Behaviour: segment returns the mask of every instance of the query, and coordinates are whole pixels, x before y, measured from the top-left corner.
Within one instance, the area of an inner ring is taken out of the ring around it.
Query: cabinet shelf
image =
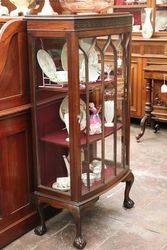
[[[104,175],[105,183],[107,186],[108,182],[111,182],[115,177],[115,167],[113,162],[111,162],[111,164],[106,165],[106,168],[104,170]],[[104,186],[104,184],[100,178],[99,180],[95,180],[89,190],[82,182],[82,194],[84,195],[94,190],[96,190],[102,186]],[[126,170],[118,163],[116,167],[116,171],[117,175],[118,176]],[[68,191],[63,191],[58,189],[54,189],[54,191],[64,193],[67,195],[70,195],[70,190]],[[50,182],[47,186],[51,188],[52,188],[53,183],[57,180]]]
[[[44,90],[56,92],[60,92],[64,93],[68,92],[68,85],[66,84],[63,86],[58,86],[58,84],[51,84],[53,85],[43,86],[39,86],[37,87],[41,90]],[[100,80],[95,82],[89,83],[88,84],[89,90],[95,90],[101,88],[101,86],[102,82]],[[112,77],[110,81],[104,81],[104,85],[107,87],[110,83],[114,84],[114,77]],[[85,92],[86,86],[85,84],[81,84],[80,86],[80,90],[81,92]]]
[[[68,136],[67,131],[65,130],[60,130],[62,131],[57,131],[53,133],[48,134],[42,137],[41,140],[41,141],[57,145],[65,147],[69,147],[69,142],[65,140]],[[114,133],[115,130],[118,130],[122,128],[122,124],[121,123],[117,123],[117,125],[116,129],[113,127],[105,127],[104,132],[105,137],[106,137]],[[101,139],[102,134],[96,134],[94,135],[90,135],[89,138],[89,143],[93,143]],[[86,134],[85,136],[84,132],[81,132],[80,138],[81,142],[81,146],[84,146],[86,143]]]

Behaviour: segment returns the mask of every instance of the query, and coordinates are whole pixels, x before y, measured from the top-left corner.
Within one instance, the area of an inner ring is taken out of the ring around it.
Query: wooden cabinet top
[[[48,30],[61,31],[59,30],[70,31],[91,30],[121,27],[127,27],[131,29],[132,19],[132,15],[130,14],[125,13],[121,13],[119,14],[115,14],[95,15],[97,14],[91,15],[68,15],[46,16],[28,16],[24,18],[29,22],[27,23],[28,30]]]

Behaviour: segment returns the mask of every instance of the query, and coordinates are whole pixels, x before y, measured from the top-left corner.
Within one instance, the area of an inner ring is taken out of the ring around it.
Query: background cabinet
[[[115,0],[114,3],[113,8],[113,12],[130,12],[133,16],[133,30],[135,35],[140,35],[142,27],[143,22],[144,24],[145,17],[145,13],[144,8],[148,8],[146,7],[152,8],[152,22],[154,33],[154,35],[162,36],[166,36],[167,30],[167,2],[162,0],[129,0]]]
[[[26,22],[21,20],[9,20],[0,17],[0,22],[2,27],[0,31],[0,84],[0,248],[1,248],[33,227],[37,220],[36,212],[32,201],[33,183],[33,179],[31,137],[31,127],[30,104],[28,79],[26,31]]]
[[[135,57],[131,57],[131,94],[130,98],[131,108],[131,117],[140,117],[142,112],[142,102],[141,104],[142,96],[142,62],[141,58]]]
[[[132,59],[131,80],[131,117],[138,118],[142,118],[144,114],[144,110],[146,98],[146,82],[144,78],[144,69],[146,66],[153,65],[159,65],[161,68],[161,65],[167,65],[167,37],[154,37],[148,40],[146,40],[141,37],[139,37],[133,36],[132,41]]]

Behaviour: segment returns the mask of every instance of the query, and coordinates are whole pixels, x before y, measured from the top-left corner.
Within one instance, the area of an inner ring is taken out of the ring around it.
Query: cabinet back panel
[[[44,136],[44,135],[49,133],[54,132],[61,129],[65,126],[61,120],[58,114],[59,114],[59,109],[61,101],[62,100],[57,100],[59,101],[46,102],[46,103],[39,106],[38,105],[37,116],[37,122],[39,134],[39,136]]]
[[[41,137],[46,135],[57,131],[60,130],[65,127],[65,125],[61,120],[59,116],[59,109],[62,99],[58,99],[60,100],[44,102],[45,103],[38,106],[37,117],[38,131],[39,131],[38,135],[39,149],[39,155],[40,157],[39,162],[41,170],[41,183],[44,185],[49,185],[53,182],[56,181],[56,178],[59,177],[67,176],[67,173],[62,155],[67,153],[67,149],[62,148],[58,146],[47,143],[40,140]],[[42,100],[44,101],[43,97],[42,95]]]

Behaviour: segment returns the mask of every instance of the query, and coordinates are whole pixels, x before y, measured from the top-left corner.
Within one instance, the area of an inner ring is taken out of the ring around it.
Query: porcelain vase
[[[110,127],[114,126],[113,120],[114,118],[114,102],[113,100],[109,100],[104,102],[105,108],[105,118],[106,122],[105,123],[105,127]]]
[[[151,18],[152,8],[145,8],[145,20],[142,26],[142,34],[143,38],[148,39],[150,39],[152,37],[153,33],[153,28],[151,22]]]

